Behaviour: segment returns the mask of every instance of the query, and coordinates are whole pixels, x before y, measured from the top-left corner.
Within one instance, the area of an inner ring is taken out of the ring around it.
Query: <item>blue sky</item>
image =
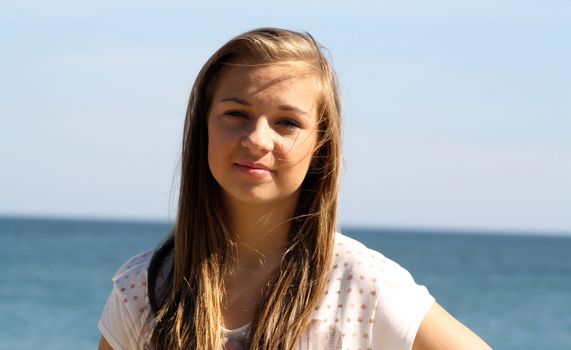
[[[567,1],[491,1],[467,2],[449,1],[353,2],[351,6],[339,1],[270,3],[253,0],[241,5],[228,1],[197,4],[182,1],[148,2],[3,1],[0,7],[0,214],[117,218],[167,219],[176,213],[176,177],[182,125],[188,94],[197,71],[214,50],[237,33],[259,26],[279,26],[311,32],[329,50],[341,83],[344,106],[344,170],[340,220],[346,225],[552,232],[571,232],[571,87],[571,4]]]

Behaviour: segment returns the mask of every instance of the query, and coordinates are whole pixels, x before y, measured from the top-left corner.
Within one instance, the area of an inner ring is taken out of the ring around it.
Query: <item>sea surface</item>
[[[571,349],[571,236],[480,234],[454,232],[382,230],[369,230],[345,228],[344,232],[399,263],[410,271],[418,283],[426,285],[441,305],[485,339],[495,349]],[[172,227],[167,223],[0,218],[0,349],[13,350],[26,349],[61,350],[96,349],[99,337],[96,326],[103,306],[111,289],[111,277],[119,266],[132,255],[154,247]]]

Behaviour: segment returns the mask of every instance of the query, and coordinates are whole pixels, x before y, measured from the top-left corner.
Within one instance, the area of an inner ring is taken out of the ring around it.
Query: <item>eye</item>
[[[285,120],[281,120],[278,124],[283,126],[289,129],[296,129],[301,127],[299,123],[293,120],[289,119],[283,119]]]
[[[224,113],[225,116],[240,118],[248,118],[248,116],[245,112],[238,110],[232,110]]]

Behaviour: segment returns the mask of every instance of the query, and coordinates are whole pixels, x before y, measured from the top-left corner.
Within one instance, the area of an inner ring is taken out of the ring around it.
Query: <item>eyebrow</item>
[[[307,112],[297,107],[285,104],[281,104],[283,105],[278,105],[277,108],[281,110],[290,112],[294,112],[298,114],[308,114]],[[250,107],[252,105],[247,101],[239,98],[233,97],[226,97],[221,99],[220,98],[220,102],[232,102],[240,104],[246,106]]]
[[[247,106],[251,106],[251,105],[248,101],[241,99],[233,97],[228,97],[220,99],[220,102],[234,102],[243,105]]]

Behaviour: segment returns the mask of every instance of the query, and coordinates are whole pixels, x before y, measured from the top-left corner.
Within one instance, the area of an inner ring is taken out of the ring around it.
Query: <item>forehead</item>
[[[248,65],[228,65],[222,70],[214,91],[214,104],[221,99],[232,97],[254,102],[260,99],[270,103],[273,101],[300,104],[307,108],[314,106],[319,93],[318,77],[316,71],[304,64],[286,63],[278,64]]]

